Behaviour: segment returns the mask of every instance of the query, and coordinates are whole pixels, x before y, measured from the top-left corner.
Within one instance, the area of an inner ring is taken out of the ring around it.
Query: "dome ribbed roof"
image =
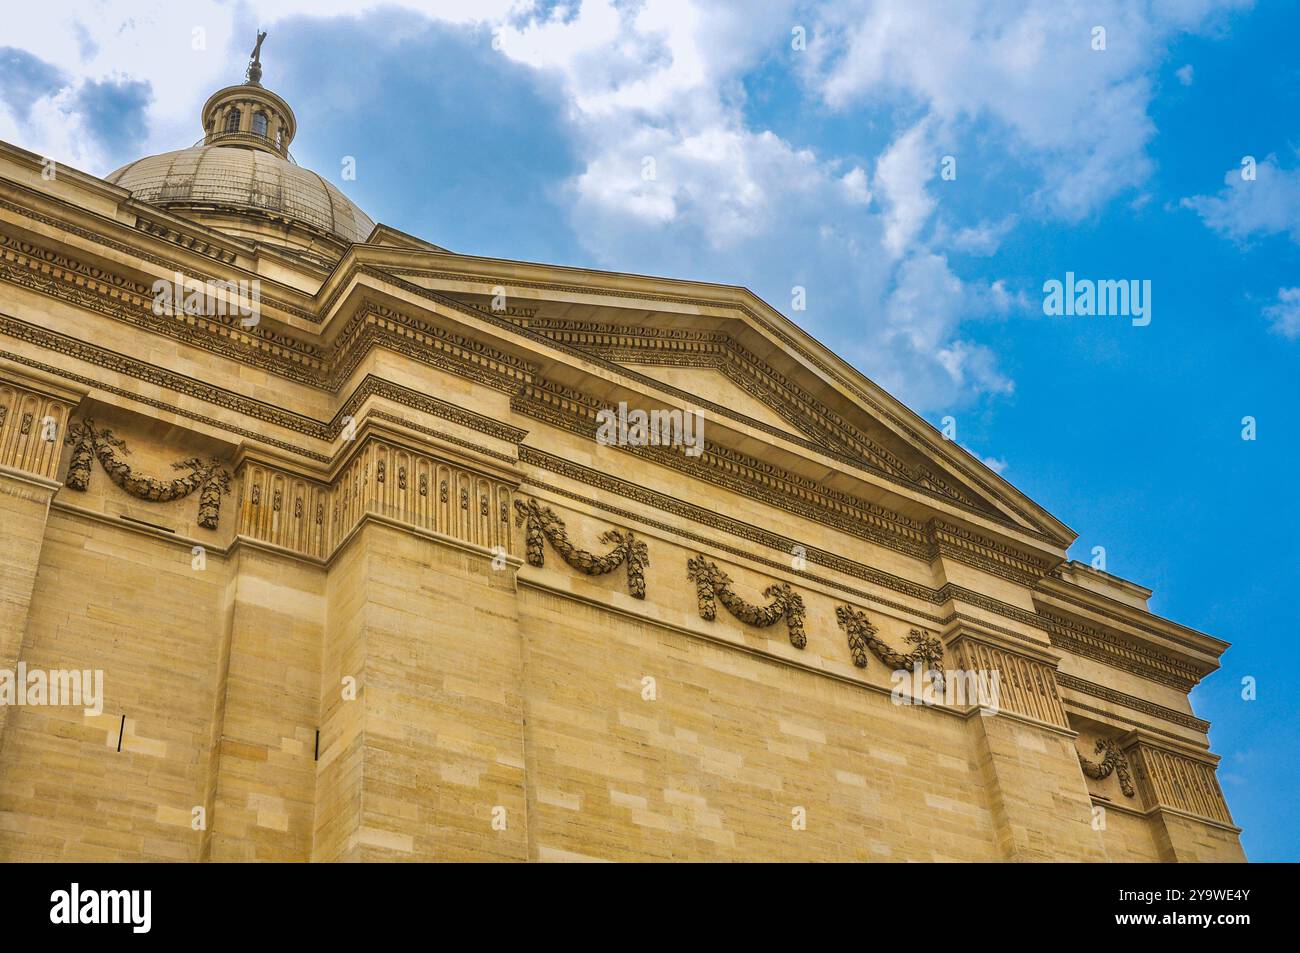
[[[316,229],[347,243],[364,242],[376,224],[340,191],[317,174],[267,151],[223,145],[205,145],[139,159],[108,175],[106,180],[130,191],[133,198],[156,206],[183,208],[208,207],[265,213]]]

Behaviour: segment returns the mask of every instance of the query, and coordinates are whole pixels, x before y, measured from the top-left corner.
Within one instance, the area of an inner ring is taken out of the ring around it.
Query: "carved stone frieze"
[[[519,320],[519,324],[552,339],[625,365],[658,365],[712,367],[832,454],[849,458],[869,469],[990,514],[995,511],[921,462],[910,465],[817,400],[803,388],[746,350],[739,342],[724,332],[675,328],[618,327],[593,322],[554,318]]]
[[[74,448],[65,481],[69,489],[85,492],[89,483],[92,459],[97,459],[113,483],[135,498],[151,502],[168,502],[184,498],[195,491],[199,492],[198,524],[207,529],[217,529],[222,495],[229,492],[230,474],[217,460],[201,461],[197,458],[190,458],[171,464],[173,469],[190,471],[185,475],[168,481],[138,474],[121,457],[131,453],[124,441],[114,436],[111,430],[96,428],[92,420],[87,419],[71,425],[64,442]]]
[[[516,525],[525,527],[525,545],[527,562],[532,566],[543,567],[545,562],[544,541],[548,541],[565,562],[572,568],[586,575],[605,575],[625,565],[629,592],[634,598],[645,599],[646,588],[644,572],[649,562],[647,545],[635,537],[631,530],[611,529],[600,535],[601,542],[613,544],[614,548],[607,554],[600,556],[578,548],[569,540],[565,524],[549,507],[543,506],[533,499],[515,501]]]
[[[379,345],[425,364],[437,367],[504,392],[513,393],[532,379],[532,371],[527,363],[484,342],[457,333],[428,320],[396,311],[384,305],[363,301],[344,325],[330,353],[325,379],[317,382],[317,386],[336,387],[348,378],[374,346]],[[356,271],[391,283],[391,276],[362,267]],[[458,303],[450,302],[456,310],[466,310]],[[436,300],[451,301],[435,295]]]
[[[703,527],[785,554],[790,551],[796,540],[659,493],[525,445],[520,448],[520,461],[652,508],[697,522]],[[871,601],[876,605],[929,619],[940,628],[958,620],[977,621],[962,613],[939,616],[918,612],[916,606],[882,598],[878,595],[849,585],[842,580],[804,570],[789,570],[788,560],[773,560],[756,553],[753,545],[734,545],[709,532],[691,532],[680,525],[617,506],[602,498],[583,496],[534,476],[529,482],[552,493],[572,498],[625,519],[635,518],[663,532],[688,541],[799,574],[822,585],[831,586],[852,597]],[[933,589],[815,547],[804,547],[808,561],[922,601],[931,605],[940,605],[957,598],[986,611],[1042,630],[1049,624],[1037,614],[951,584]],[[1104,690],[1061,673],[1060,682],[1135,708],[1162,719],[1204,731],[1209,723],[1108,689]],[[1124,655],[1117,652],[1103,657],[1110,665],[1140,674]],[[981,624],[1011,638],[1020,637],[1014,630],[979,620]]]
[[[1040,606],[1038,613],[1044,620],[1053,645],[1058,645],[1076,654],[1126,668],[1150,679],[1186,692],[1199,682],[1201,675],[1195,668],[1159,650],[1116,635]]]
[[[739,366],[728,364],[722,367],[730,378],[769,405],[801,431],[810,432],[820,440],[809,441],[739,413],[728,407],[705,401],[661,381],[650,379],[625,366],[611,365],[613,370],[676,395],[683,401],[723,416],[744,421],[748,425],[802,445],[810,449],[907,483],[924,492],[958,502],[966,508],[991,515],[997,512],[958,490],[923,464],[913,470],[860,432],[843,425],[836,427],[831,419],[839,420],[827,408],[787,386],[776,394],[756,389],[756,382],[784,380],[746,353],[748,360]],[[579,347],[560,336],[547,338],[566,350],[603,361],[597,351]],[[538,337],[546,337],[536,321],[506,322],[505,318],[493,315],[498,322],[510,323]],[[526,396],[516,408],[527,414],[530,399]],[[535,407],[545,403],[532,394]],[[436,296],[434,292],[424,291],[425,296]],[[405,273],[400,269],[390,273]]]
[[[321,558],[328,554],[329,543],[328,532],[321,515],[329,500],[329,487],[259,463],[246,463],[239,468],[240,501],[238,523],[238,534],[260,540],[306,555]],[[282,504],[286,498],[293,501],[292,509],[288,510]]]
[[[282,427],[325,439],[337,436],[338,422],[320,423],[226,391],[0,314],[0,332],[127,376],[143,380]],[[795,541],[619,479],[523,444],[519,449],[519,461],[703,524],[741,539],[788,553]],[[949,584],[937,590],[826,551],[807,546],[807,560],[936,606],[957,598],[992,613],[1042,630],[1060,622],[989,597]],[[183,406],[169,403],[12,352],[0,351],[1,356],[41,371],[162,409],[319,462],[328,462],[329,455],[226,421],[194,412]],[[1112,635],[1107,640],[1090,640],[1090,655],[1106,664],[1150,678],[1154,660],[1163,666],[1176,661],[1162,654],[1158,660],[1146,649],[1140,659],[1133,655],[1132,644]],[[712,544],[734,555],[752,555],[750,548],[721,543],[716,537],[685,532],[678,524],[656,521],[655,526],[696,543]],[[1204,731],[1204,721],[1134,699],[1119,702],[1165,719]],[[844,584],[841,580],[810,575],[815,581],[834,586],[854,598],[867,598],[890,608],[915,613],[917,607],[891,601]],[[411,407],[409,390],[367,376],[357,394],[373,385],[374,393]],[[485,417],[458,414],[454,405],[417,407],[480,430],[491,425]],[[439,438],[512,463],[513,457],[446,433],[435,433]],[[376,410],[372,415],[431,433],[435,431]],[[599,498],[575,497],[595,506],[622,513]],[[933,618],[941,626],[959,615]],[[524,435],[523,430],[499,434],[504,438]],[[1054,646],[1062,638],[1061,629],[1051,635]],[[421,497],[430,492],[422,474]],[[1009,629],[997,627],[1004,634],[1015,634]],[[560,488],[547,485],[554,492],[566,492]]]
[[[0,233],[0,279],[74,304],[82,308],[249,363],[260,364],[282,376],[309,383],[319,380],[326,367],[315,345],[278,332],[267,326],[242,327],[238,315],[161,315],[154,313],[152,292],[147,285],[82,264],[76,260]]]
[[[742,389],[773,410],[795,428],[840,454],[857,454],[873,466],[908,481],[916,478],[907,466],[871,438],[822,405],[805,390],[748,352],[726,332],[677,328],[615,327],[600,323],[551,318],[520,320],[521,325],[552,339],[622,364],[695,366],[715,368]]]
[[[72,411],[69,401],[6,381],[0,381],[0,465],[52,479],[56,477],[66,422]]]
[[[877,416],[921,446],[934,443],[933,435],[923,433],[870,392],[857,380],[806,347],[783,327],[743,303],[736,303],[731,306],[738,315],[778,341],[791,353],[797,355],[855,396]],[[642,289],[628,290],[601,288],[600,295],[612,298],[628,298],[640,301],[661,301],[696,307],[714,307],[715,303],[694,298],[689,295],[676,295]],[[433,268],[391,269],[392,274],[416,274],[429,278],[460,282],[468,280],[479,282],[488,288],[500,282],[496,276],[443,271]],[[512,276],[510,286],[517,289],[532,288],[555,292],[590,293],[590,288],[557,282],[523,280]],[[972,470],[965,474],[972,485],[993,497],[998,497],[978,471]],[[1012,498],[1003,500],[1004,504],[1031,523],[1034,519],[1024,507]],[[1031,534],[1047,540],[1047,534],[1031,529]]]
[[[754,605],[736,595],[731,578],[714,563],[701,555],[688,559],[686,576],[696,584],[698,610],[701,618],[711,621],[716,618],[716,604],[719,600],[735,618],[747,624],[759,627],[771,626],[783,618],[787,621],[789,641],[795,648],[804,649],[808,643],[804,629],[805,607],[801,596],[785,582],[773,583],[764,589],[763,594],[774,601],[766,605]]]
[[[239,534],[316,558],[328,558],[364,518],[375,516],[485,548],[510,552],[510,524],[483,514],[479,508],[464,509],[450,501],[447,486],[457,488],[457,498],[473,495],[506,509],[512,500],[513,487],[498,477],[443,457],[436,457],[372,435],[363,441],[332,481],[312,480],[261,461],[247,461],[239,468],[240,496]],[[428,492],[431,482],[443,488],[439,497]]]
[[[379,304],[363,302],[328,350],[261,325],[231,335],[229,320],[216,318],[160,317],[150,308],[150,290],[142,284],[20,240],[0,234],[7,256],[0,259],[0,276],[130,323],[260,366],[265,370],[318,387],[332,388],[348,377],[374,344],[378,343],[425,363],[437,365],[512,393],[533,379],[528,365],[484,344],[444,329],[427,319],[408,315]],[[831,445],[794,438],[809,449],[829,454],[971,507],[973,502],[926,468],[910,468],[807,396],[792,389],[792,384],[746,354],[746,372],[731,375],[742,381],[753,381],[760,372],[780,385],[777,391],[760,395],[774,406],[800,409],[794,419],[805,422],[819,420],[833,427]],[[789,435],[721,406],[708,404],[709,410],[791,439]],[[412,285],[420,294],[460,311],[474,311],[463,303]],[[589,355],[593,352],[566,346],[567,350]],[[393,275],[374,272],[376,276],[391,281]],[[646,382],[662,388],[667,385],[646,378]],[[372,269],[360,267],[357,274],[371,273]],[[977,507],[987,516],[993,512],[985,507]],[[692,395],[678,392],[685,401]]]
[[[661,454],[669,465],[692,468],[692,475],[715,482],[721,480],[736,490],[788,508],[799,514],[924,559],[934,551],[927,528],[869,503],[814,485],[809,481],[746,458],[721,447],[712,447],[704,460],[679,459],[681,455]],[[337,420],[329,425],[317,424],[304,430],[301,417],[274,413],[274,408],[239,398],[216,387],[204,387],[204,393],[193,395],[223,406],[238,406],[238,411],[327,440],[337,435]],[[520,439],[523,433],[511,428],[493,428],[487,420],[431,397],[417,400],[423,410],[481,430],[506,429],[495,437]],[[377,321],[390,323],[409,344],[410,319],[377,306],[360,307],[349,325],[356,333]],[[475,368],[500,367],[507,375],[504,385],[508,390],[529,379],[526,369],[516,361],[506,365],[500,355],[479,356],[477,351],[460,350],[461,357]],[[115,367],[123,362],[120,356],[94,354],[98,348],[68,341],[63,349],[76,348],[78,357],[97,363],[114,363],[114,369],[151,380],[159,375],[149,366],[130,361],[139,367]],[[355,404],[369,395],[364,389],[384,390],[383,396],[413,406],[414,396],[398,386],[368,379],[349,404]],[[576,394],[569,398],[556,394],[544,402],[554,412],[570,415],[577,410]],[[157,384],[190,393],[190,382],[167,373],[168,380],[156,380]],[[27,339],[53,336],[37,329],[12,327],[3,330]],[[447,347],[434,347],[439,353],[471,343],[447,338]],[[1001,557],[981,560],[985,567],[1000,566],[1007,561]],[[349,330],[345,330],[334,350],[341,348]],[[316,452],[294,449],[318,460]],[[41,346],[57,345],[58,341],[39,341]],[[275,446],[287,444],[267,439]],[[584,417],[592,410],[584,405]]]
[[[620,449],[772,504],[920,558],[928,558],[932,547],[924,525],[876,504],[826,486],[765,461],[713,443],[708,443],[699,457],[688,457],[673,448],[630,446]],[[512,407],[519,412],[585,436],[594,437],[601,404],[596,398],[549,381],[535,380],[512,399]]]
[[[1217,779],[1214,763],[1167,748],[1159,747],[1143,741],[1130,749],[1134,771],[1151,801],[1159,805],[1229,825],[1233,822]]]
[[[1105,701],[1124,706],[1151,716],[1203,733],[1208,732],[1209,722],[1164,706],[1158,705],[1145,699],[1118,691],[1059,671],[1055,677],[1060,687],[1080,692]]]
[[[431,364],[454,349],[436,341],[437,335],[446,333],[424,321],[365,304],[352,321],[373,327],[383,323],[394,332],[385,336],[384,344]],[[232,344],[242,346],[263,334],[269,336],[244,355],[245,359],[271,372],[304,380],[301,355],[290,358],[284,351],[304,346],[306,342],[296,339],[272,340],[278,333],[269,328],[253,330],[253,335],[230,336],[227,328],[208,328],[208,341],[196,339],[190,343],[227,351]],[[840,370],[811,352],[783,329],[743,304],[735,304],[736,312],[779,339],[792,353],[801,355],[830,378],[839,382],[868,405],[872,411],[921,444],[931,441]],[[481,377],[491,385],[504,384],[503,389],[513,392],[520,383],[530,379],[527,369],[520,366],[521,374],[509,366],[514,362],[505,355],[494,354],[487,360],[482,343],[466,340],[462,352],[463,359],[456,361],[458,373]],[[354,265],[338,287],[347,287],[353,276],[372,276],[385,283],[395,283],[414,294],[455,310],[486,316],[468,305],[422,286],[400,280],[397,275],[416,274],[428,277],[454,277],[427,269],[392,269],[381,271],[365,265]],[[91,283],[86,280],[85,266],[69,261],[69,267],[52,269],[40,262],[34,272],[42,272],[66,283],[65,293],[45,289],[41,290],[66,298],[73,293],[67,289],[94,286],[111,309],[123,293],[119,285],[128,279],[104,273]],[[351,372],[363,355],[352,349],[348,361],[335,362],[328,381],[317,381],[318,386],[335,386]],[[601,293],[619,296],[633,296],[647,300],[661,299],[700,304],[687,296],[661,295],[605,290]],[[953,488],[936,484],[927,472],[916,486],[952,498]],[[305,313],[306,320],[318,322],[321,314],[328,312],[341,291],[337,290],[316,313]],[[90,230],[78,229],[78,234],[102,244],[126,247]],[[31,251],[21,250],[16,253],[30,260],[58,253],[33,247]],[[544,287],[564,291],[565,286],[541,282],[511,282],[518,287]],[[977,472],[969,472],[965,474],[973,485],[986,492],[991,491]],[[21,214],[49,221],[48,217],[8,203],[4,203]],[[274,306],[302,317],[305,312],[284,302],[274,302]],[[149,260],[164,264],[170,270],[180,270],[176,263],[146,255]],[[488,314],[497,323],[519,328],[519,324],[506,318]],[[1027,512],[1012,499],[1005,503],[1022,516],[1028,517]],[[360,335],[368,346],[373,342],[364,330]],[[506,371],[505,379],[494,377],[497,370]],[[542,335],[530,330],[525,332],[543,340]],[[183,328],[176,327],[177,334],[184,334]],[[561,345],[578,353],[591,354]],[[427,334],[428,340],[414,340]],[[1035,530],[1034,535],[1046,537]],[[467,276],[457,275],[459,281]]]
[[[1046,560],[1023,553],[996,541],[981,537],[971,531],[942,520],[935,519],[926,524],[931,539],[932,557],[941,556],[978,567],[995,575],[1032,587],[1050,571],[1051,566]]]
[[[135,227],[141,231],[194,252],[211,258],[223,264],[232,265],[237,261],[237,253],[214,242],[207,236],[201,238],[195,235],[183,234],[159,222],[156,222],[137,212]]]
[[[1055,682],[1055,666],[1042,659],[979,637],[963,634],[951,641],[949,647],[955,668],[965,673],[982,673],[986,676],[997,675],[998,706],[1002,709],[1062,728],[1070,727]]]
[[[337,386],[373,346],[382,346],[518,396],[534,386],[533,370],[526,362],[437,325],[437,317],[416,317],[363,301],[329,348],[286,337],[269,325],[234,335],[221,322],[175,324],[162,332],[272,372],[324,388]],[[927,558],[941,546],[946,554],[1023,584],[1037,568],[1032,561],[990,541],[944,529],[937,542],[932,529],[862,508],[821,487],[811,487],[773,471],[769,464],[756,468],[727,448],[711,448],[706,461],[665,458],[668,465],[692,466],[691,475],[790,509],[809,518],[870,539],[894,549]],[[158,320],[131,280],[13,238],[2,254],[11,280],[152,330]],[[90,345],[6,316],[0,316],[5,333],[271,423],[328,441],[338,422],[318,422]],[[1161,653],[1150,653],[1124,638],[1097,639],[1071,624],[1052,633],[1052,642],[1122,669],[1186,688],[1201,677]],[[951,585],[937,591],[843,560],[858,578],[879,575],[881,584],[900,592],[925,590],[921,597],[935,605],[955,596],[1021,623],[1044,628],[1042,617],[983,595],[967,595]],[[67,369],[39,366],[71,379],[224,428],[231,432],[323,462],[325,454],[234,423],[203,416],[168,402],[76,375]],[[569,418],[580,411],[575,397],[547,393],[548,412]],[[421,408],[482,430],[487,422],[449,405]],[[912,470],[919,483],[948,498],[951,487],[938,486],[935,475]],[[410,286],[433,302],[466,311],[474,310],[443,295]],[[912,434],[923,437],[874,399],[868,405]],[[842,422],[824,416],[817,425],[837,425],[842,440],[856,440]],[[349,273],[391,281],[390,275],[360,266]],[[410,406],[413,397],[399,389],[390,399]],[[902,464],[879,450],[885,470]],[[778,380],[789,400],[803,399]],[[982,486],[977,474],[966,473],[975,488]],[[872,396],[851,385],[850,390],[865,398]],[[21,355],[18,359],[34,367],[39,363]],[[503,458],[500,449],[483,451]]]

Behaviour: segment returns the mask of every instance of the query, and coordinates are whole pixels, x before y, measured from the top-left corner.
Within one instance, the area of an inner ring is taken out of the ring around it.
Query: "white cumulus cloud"
[[[1277,302],[1265,307],[1264,314],[1275,332],[1291,340],[1300,339],[1300,287],[1279,288]]]
[[[165,151],[194,141],[197,107],[211,91],[236,80],[253,25],[273,31],[287,18],[309,30],[313,18],[359,17],[383,9],[471,27],[465,42],[492,42],[503,57],[533,69],[561,91],[581,170],[556,190],[567,198],[571,229],[603,267],[747,284],[918,409],[945,407],[1015,389],[993,350],[973,339],[970,322],[1023,308],[1023,294],[1001,282],[962,278],[950,255],[992,255],[1017,222],[1033,215],[1078,220],[1126,190],[1141,188],[1151,169],[1146,149],[1154,131],[1148,112],[1165,50],[1180,32],[1210,29],[1241,0],[1105,0],[1084,9],[1050,0],[970,0],[927,3],[833,0],[814,5],[788,0],[743,4],[674,0],[634,3],[594,0],[551,5],[521,0],[266,0],[246,4],[52,0],[7,11],[4,41],[64,71],[61,83],[18,111],[0,97],[0,136],[102,173],[109,170],[107,147],[83,132],[90,120],[77,113],[76,91],[110,77],[148,83],[146,152]],[[1027,207],[967,219],[940,201],[936,176],[942,151],[977,134],[1030,175]],[[848,118],[883,116],[872,138],[814,147],[764,126],[745,80],[760,70],[779,75],[803,108]],[[793,286],[807,289],[807,312],[789,312]],[[1094,25],[1106,25],[1106,50],[1096,52],[1090,42]],[[1200,214],[1227,222],[1233,211],[1204,205]],[[807,50],[792,49],[793,28],[804,27]]]
[[[1216,194],[1190,197],[1182,200],[1182,205],[1195,211],[1208,227],[1238,242],[1244,242],[1252,237],[1285,234],[1294,242],[1300,243],[1300,167],[1287,169],[1280,166],[1274,155],[1255,163],[1253,180],[1249,176],[1247,166],[1231,169],[1224,176],[1225,187]]]

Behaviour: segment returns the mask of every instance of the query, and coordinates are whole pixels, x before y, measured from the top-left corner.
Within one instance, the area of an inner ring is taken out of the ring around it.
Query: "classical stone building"
[[[0,143],[0,676],[46,679],[51,696],[60,672],[103,672],[102,708],[33,702],[0,705],[0,858],[133,860],[716,859],[1192,861],[1243,857],[1188,690],[1216,668],[1226,643],[1148,612],[1149,590],[1064,558],[1074,533],[745,289],[460,255],[379,224],[288,154],[297,120],[252,64],[247,82],[218,91],[204,104],[200,145],[136,161],[103,180]],[[683,441],[647,442],[638,412],[677,411]],[[972,672],[998,690],[982,700],[947,691]],[[945,672],[944,691],[909,705],[931,669]],[[598,441],[598,429],[621,404],[630,427]]]

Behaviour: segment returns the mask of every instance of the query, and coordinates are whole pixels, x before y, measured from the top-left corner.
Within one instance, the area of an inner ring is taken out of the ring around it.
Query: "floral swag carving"
[[[1096,780],[1103,780],[1109,777],[1112,773],[1116,774],[1123,794],[1129,798],[1135,797],[1135,790],[1132,781],[1129,763],[1126,756],[1115,741],[1111,739],[1098,739],[1094,750],[1096,754],[1105,754],[1101,762],[1094,762],[1078,754],[1082,770],[1085,775]]]
[[[645,568],[649,563],[647,546],[629,530],[612,529],[600,535],[601,542],[615,544],[608,554],[601,556],[576,548],[568,538],[565,523],[548,507],[541,506],[535,499],[514,502],[517,526],[526,526],[526,559],[530,566],[543,567],[545,557],[543,540],[547,540],[565,562],[575,570],[593,576],[608,574],[625,564],[629,592],[634,598],[645,599]]]
[[[804,649],[807,641],[804,629],[805,609],[802,597],[785,582],[770,584],[762,594],[774,600],[766,606],[757,606],[744,601],[735,592],[730,577],[716,565],[701,556],[688,559],[687,576],[696,584],[698,608],[701,618],[712,622],[716,616],[716,602],[721,601],[731,614],[744,623],[758,627],[768,627],[785,617],[790,642],[795,648]]]
[[[133,497],[152,502],[167,502],[183,498],[197,490],[199,494],[198,524],[207,529],[217,529],[221,496],[229,491],[230,474],[215,459],[204,463],[197,458],[191,458],[172,464],[173,469],[191,471],[184,476],[168,481],[138,475],[118,456],[130,453],[124,441],[114,436],[111,430],[96,428],[92,420],[88,419],[70,426],[65,443],[74,447],[65,482],[70,489],[84,492],[88,487],[93,459],[97,459],[112,481]]]
[[[878,628],[869,621],[865,613],[846,605],[837,606],[836,614],[839,624],[846,633],[850,652],[855,666],[864,668],[868,665],[867,649],[893,671],[911,670],[918,664],[922,664],[927,671],[941,672],[944,652],[941,641],[924,630],[912,629],[905,640],[916,647],[906,654],[895,651],[885,642],[877,637]]]

